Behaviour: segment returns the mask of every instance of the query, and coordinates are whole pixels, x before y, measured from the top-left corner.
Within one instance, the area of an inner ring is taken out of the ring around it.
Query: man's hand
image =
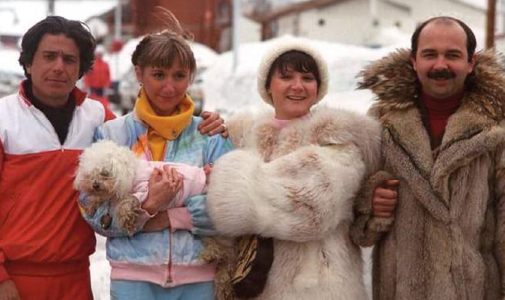
[[[20,297],[17,289],[13,281],[11,280],[5,280],[7,281],[0,282],[0,300],[20,300]]]
[[[388,218],[392,217],[398,203],[398,197],[397,188],[399,184],[399,180],[386,180],[381,186],[377,187],[374,191],[374,195],[372,201],[372,213],[374,217]]]
[[[179,175],[175,168],[171,168],[166,164],[163,169],[164,170],[154,169],[149,182],[149,191],[147,200],[142,204],[142,208],[152,215],[157,213],[158,211],[163,210],[168,206],[177,193],[182,187],[183,181],[182,176]]]
[[[211,136],[220,133],[224,138],[228,137],[228,133],[226,125],[224,124],[224,120],[220,117],[219,113],[213,112],[213,113],[205,111],[200,115],[204,120],[199,124],[198,128],[201,134],[207,134]]]

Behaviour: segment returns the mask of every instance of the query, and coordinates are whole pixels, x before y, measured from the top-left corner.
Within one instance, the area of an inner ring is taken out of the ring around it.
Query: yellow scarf
[[[194,104],[187,93],[185,97],[177,107],[178,111],[175,115],[167,116],[158,116],[154,111],[143,88],[141,88],[140,95],[136,100],[135,111],[138,117],[149,126],[148,131],[148,143],[152,156],[152,160],[161,161],[164,159],[166,140],[175,140],[189,124],[194,110]]]

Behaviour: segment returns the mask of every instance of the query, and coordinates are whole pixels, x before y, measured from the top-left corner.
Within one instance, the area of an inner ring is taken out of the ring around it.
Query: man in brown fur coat
[[[378,300],[401,300],[505,299],[505,116],[505,79],[501,65],[493,52],[474,53],[476,45],[475,37],[469,27],[459,20],[447,17],[436,17],[421,24],[412,36],[412,51],[400,50],[368,66],[362,73],[361,87],[371,89],[379,98],[369,111],[382,123],[382,171],[371,178],[363,188],[360,201],[356,207],[357,219],[351,233],[355,242],[363,246],[376,245],[373,256],[373,297]],[[389,189],[387,179],[400,179],[397,192]],[[392,212],[396,198],[398,202],[392,223]]]

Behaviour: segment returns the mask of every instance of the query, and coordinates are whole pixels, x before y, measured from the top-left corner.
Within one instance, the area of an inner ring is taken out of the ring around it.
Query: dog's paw
[[[97,209],[104,201],[103,199],[94,195],[89,195],[86,197],[86,201],[87,203],[84,208],[87,215],[91,217],[93,217],[95,214]]]
[[[141,212],[140,203],[136,197],[132,196],[127,198],[120,201],[118,205],[116,213],[117,217],[118,226],[126,232],[130,237],[135,233],[138,226],[138,219]]]
[[[96,208],[88,206],[86,208],[85,206],[85,211],[88,216],[92,217],[94,216],[96,212]]]

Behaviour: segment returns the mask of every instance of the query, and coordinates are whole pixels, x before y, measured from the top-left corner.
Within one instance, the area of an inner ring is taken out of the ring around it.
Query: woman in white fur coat
[[[363,266],[360,249],[350,241],[349,227],[353,220],[353,204],[364,178],[378,167],[380,137],[379,124],[368,117],[351,112],[324,107],[311,108],[326,95],[328,87],[328,69],[320,54],[307,45],[307,41],[290,38],[279,41],[265,56],[259,68],[258,81],[258,91],[264,101],[273,106],[274,113],[269,112],[256,116],[241,113],[228,122],[230,136],[238,149],[223,156],[216,162],[212,171],[207,197],[209,212],[217,230],[227,236],[236,237],[251,234],[274,238],[274,258],[264,290],[255,300],[307,300],[359,300],[368,299],[363,282]]]

